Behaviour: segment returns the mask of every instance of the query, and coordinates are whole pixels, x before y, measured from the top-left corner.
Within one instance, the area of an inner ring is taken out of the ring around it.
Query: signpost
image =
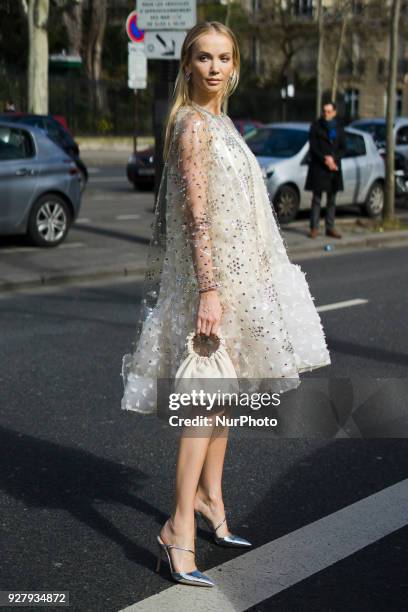
[[[126,32],[131,42],[128,43],[128,87],[134,90],[133,134],[133,149],[135,155],[137,150],[137,93],[138,89],[145,89],[147,86],[147,58],[145,53],[144,38],[145,30],[138,27],[138,15],[137,11],[132,11],[129,15],[126,22]]]
[[[128,36],[132,42],[143,42],[144,36],[144,29],[140,29],[138,25],[138,15],[137,11],[132,11],[129,15],[126,22],[126,29]]]
[[[138,0],[139,22],[139,26],[149,30],[187,30],[194,26],[196,22],[196,0],[162,0],[154,2],[150,0]]]
[[[196,22],[196,0],[137,0],[138,14],[138,28],[146,28],[145,39],[146,57],[160,62],[157,68],[154,95],[154,123],[155,145],[155,198],[157,198],[163,166],[163,156],[164,124],[173,90],[183,43],[187,30],[194,26]]]

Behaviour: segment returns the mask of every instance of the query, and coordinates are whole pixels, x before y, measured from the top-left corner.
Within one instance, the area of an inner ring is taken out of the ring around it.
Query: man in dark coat
[[[328,101],[322,104],[322,116],[312,123],[309,134],[310,160],[304,190],[313,192],[310,220],[310,238],[316,238],[319,232],[320,208],[322,192],[327,192],[326,214],[325,219],[326,235],[336,238],[342,237],[334,228],[335,218],[335,204],[336,192],[344,190],[341,166],[341,158],[346,154],[346,137],[344,129],[339,125],[336,119],[336,106],[334,102]]]

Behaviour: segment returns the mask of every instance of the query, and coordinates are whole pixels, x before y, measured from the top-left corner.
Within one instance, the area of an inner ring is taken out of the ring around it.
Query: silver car
[[[270,198],[277,212],[279,221],[283,224],[294,220],[300,210],[310,209],[311,205],[312,193],[304,190],[309,160],[309,135],[310,123],[270,123],[251,132],[244,139],[257,158],[262,170]],[[341,163],[343,175],[344,191],[338,191],[336,198],[336,205],[359,205],[371,218],[380,215],[384,205],[385,164],[370,134],[351,128],[346,128],[347,153]],[[326,206],[325,198],[322,198],[322,207]]]
[[[386,145],[386,122],[385,118],[371,118],[355,120],[349,126],[369,133],[370,133],[379,149],[384,149]],[[405,158],[408,158],[408,117],[396,117],[393,126],[393,130],[394,142],[396,151],[400,152]]]
[[[48,138],[44,131],[37,128],[0,121],[0,235],[27,234],[31,242],[38,246],[55,247],[64,240],[73,221],[77,218],[81,203],[81,194],[78,168],[69,156]]]

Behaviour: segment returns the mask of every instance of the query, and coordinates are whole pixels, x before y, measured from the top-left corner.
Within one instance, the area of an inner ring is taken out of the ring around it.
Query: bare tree
[[[82,34],[83,0],[68,0],[63,6],[64,9],[62,15],[62,19],[67,32],[68,42],[68,54],[77,56],[81,55],[82,47]]]
[[[86,44],[85,65],[88,77],[96,81],[100,80],[102,72],[102,60],[103,42],[105,33],[107,17],[107,0],[90,0],[90,18],[89,31]]]
[[[316,76],[316,116],[320,116],[321,111],[322,93],[323,58],[324,32],[324,27],[323,6],[322,0],[317,0],[317,18],[318,40],[318,51],[317,55]]]
[[[395,219],[395,191],[394,174],[395,162],[394,158],[395,154],[393,127],[395,116],[396,89],[397,75],[398,47],[398,30],[401,7],[401,0],[392,0],[389,28],[389,39],[390,43],[389,48],[390,66],[388,78],[387,89],[386,122],[386,173],[385,200],[383,214],[384,221],[393,222]]]
[[[346,2],[342,0],[337,8],[338,14],[340,16],[341,20],[340,34],[337,46],[336,55],[333,69],[333,73],[331,95],[332,100],[336,100],[338,84],[338,77],[340,65],[343,53],[347,30],[352,16],[352,8],[353,2],[351,1]]]
[[[260,42],[269,45],[273,42],[274,50],[279,48],[279,56],[282,60],[278,69],[280,74],[279,78],[282,84],[285,84],[287,75],[293,70],[293,63],[295,59],[304,49],[310,38],[311,30],[315,27],[311,21],[294,18],[291,4],[283,0],[266,0],[262,3],[262,7],[257,11],[253,22]]]
[[[27,19],[28,24],[29,44],[28,77],[28,112],[40,114],[48,114],[48,34],[47,29],[49,13],[49,0],[20,0],[20,6]]]
[[[85,45],[85,67],[88,78],[94,83],[90,90],[90,100],[95,109],[102,112],[106,106],[105,94],[101,80],[102,72],[102,60],[103,44],[107,19],[107,0],[90,0],[89,13],[89,24],[87,37]]]

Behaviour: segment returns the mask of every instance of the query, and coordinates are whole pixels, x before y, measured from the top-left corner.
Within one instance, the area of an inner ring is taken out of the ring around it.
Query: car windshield
[[[386,139],[386,127],[385,123],[363,122],[365,123],[359,123],[355,125],[356,128],[369,133],[373,138],[377,142],[381,143],[385,143]]]
[[[249,133],[244,137],[251,151],[257,156],[284,158],[288,158],[297,154],[308,140],[308,131],[304,130],[279,127],[259,127]]]

